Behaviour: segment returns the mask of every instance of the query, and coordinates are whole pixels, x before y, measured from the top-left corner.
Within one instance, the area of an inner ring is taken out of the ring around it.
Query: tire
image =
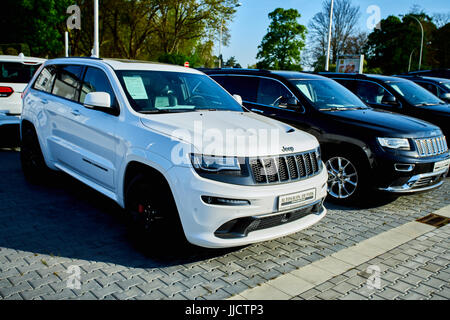
[[[31,126],[26,126],[23,130],[22,135],[22,139],[20,145],[20,157],[22,170],[26,179],[30,182],[34,184],[39,183],[46,181],[51,173],[50,169],[46,165],[35,130]]]
[[[153,184],[150,182],[156,180],[142,174],[140,174],[131,180],[127,188],[125,199],[125,208],[131,223],[132,231],[136,231],[138,236],[147,239],[158,240],[158,244],[164,243],[163,247],[173,244],[178,246],[182,242],[186,242],[176,206],[171,192],[169,187],[163,187],[159,181]],[[167,240],[162,243],[161,240]]]
[[[364,200],[367,194],[368,186],[368,168],[364,165],[366,161],[360,157],[350,152],[338,151],[329,154],[324,157],[324,162],[328,172],[328,194],[327,199],[335,203],[345,205],[359,204]]]

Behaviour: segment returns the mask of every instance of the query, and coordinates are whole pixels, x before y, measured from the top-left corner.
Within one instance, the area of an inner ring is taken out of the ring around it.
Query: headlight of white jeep
[[[410,144],[408,139],[404,138],[382,138],[378,137],[377,139],[379,144],[383,147],[394,149],[407,150],[411,150]]]
[[[242,171],[237,157],[208,156],[197,154],[191,154],[191,160],[193,167],[197,170],[204,171],[212,173],[216,173],[222,171]]]

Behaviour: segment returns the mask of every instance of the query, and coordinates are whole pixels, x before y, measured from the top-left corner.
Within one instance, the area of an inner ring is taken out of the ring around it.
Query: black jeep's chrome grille
[[[440,136],[436,137],[419,139],[414,139],[414,141],[420,157],[425,157],[439,155],[447,152],[448,148],[445,136]]]
[[[274,156],[275,157],[250,158],[250,165],[254,180],[258,184],[263,184],[280,183],[304,179],[315,175],[319,173],[321,169],[321,162],[319,152],[315,150],[298,154]]]

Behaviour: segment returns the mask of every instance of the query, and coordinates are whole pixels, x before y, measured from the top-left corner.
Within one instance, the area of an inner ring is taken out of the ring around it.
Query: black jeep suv
[[[319,73],[322,75],[334,79],[354,93],[366,103],[371,106],[378,109],[382,109],[418,118],[432,123],[440,127],[447,138],[450,134],[450,105],[435,96],[425,89],[411,81],[401,78],[389,76],[358,74],[328,73]]]
[[[450,79],[450,69],[445,69],[426,70],[412,71],[408,73],[404,73],[404,75],[419,76],[436,77],[441,78]]]
[[[444,101],[450,104],[450,80],[448,79],[432,77],[419,76],[403,75],[395,75],[398,77],[404,78],[414,82],[419,85],[426,89]]]
[[[448,171],[450,158],[445,138],[439,128],[429,123],[413,118],[370,108],[346,88],[334,81],[318,75],[296,72],[232,69],[203,69],[203,71],[219,83],[232,94],[240,95],[247,109],[282,121],[316,136],[321,144],[323,158],[329,173],[328,188],[331,199],[341,203],[354,202],[371,190],[376,189],[399,194],[430,190],[441,185]]]

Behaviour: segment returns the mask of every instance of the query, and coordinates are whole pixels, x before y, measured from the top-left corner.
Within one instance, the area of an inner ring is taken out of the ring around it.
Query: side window
[[[348,89],[353,92],[355,92],[356,91],[355,86],[356,81],[352,80],[343,79],[339,78],[333,78],[333,80],[334,80]]]
[[[74,65],[60,65],[62,66],[57,66],[57,70],[55,82],[53,87],[52,94],[71,100],[78,102],[79,96],[79,92],[83,67]]]
[[[287,89],[285,86],[277,81],[269,79],[261,78],[259,84],[257,98],[257,103],[264,104],[262,105],[278,106],[281,99],[284,98],[292,98],[293,96]]]
[[[356,94],[365,102],[371,104],[382,104],[383,97],[390,96],[392,95],[384,89],[384,88],[377,84],[372,82],[364,81],[357,81]]]
[[[83,80],[81,88],[80,99],[80,103],[84,103],[86,95],[91,92],[105,92],[109,93],[111,100],[111,105],[118,108],[117,101],[114,92],[106,75],[103,71],[97,68],[92,67],[88,67]]]
[[[430,83],[422,82],[417,82],[417,84],[418,84],[432,93],[437,96],[439,95],[438,88],[434,85]]]
[[[43,91],[49,93],[51,93],[54,81],[56,74],[56,67],[51,65],[42,69],[41,73],[40,73],[32,87],[37,90]]]
[[[214,76],[213,78],[227,90],[231,95],[236,94],[241,96],[244,101],[252,102],[256,102],[256,98],[258,87],[259,79],[254,77],[242,76]]]

